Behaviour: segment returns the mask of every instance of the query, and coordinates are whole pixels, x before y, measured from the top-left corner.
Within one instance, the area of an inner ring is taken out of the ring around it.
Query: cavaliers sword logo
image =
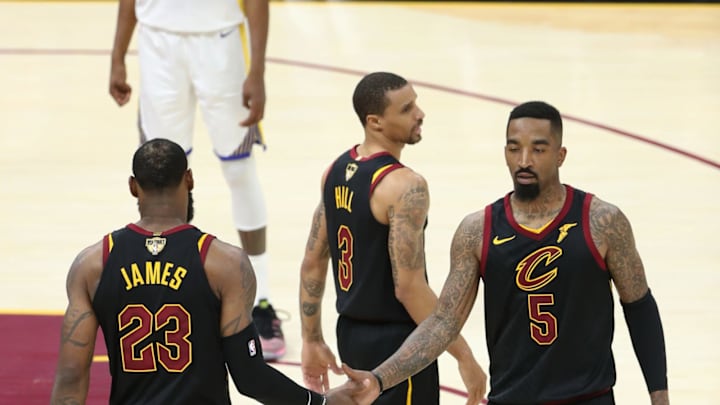
[[[164,248],[166,244],[166,238],[156,237],[146,239],[145,246],[149,253],[155,256],[159,254]]]

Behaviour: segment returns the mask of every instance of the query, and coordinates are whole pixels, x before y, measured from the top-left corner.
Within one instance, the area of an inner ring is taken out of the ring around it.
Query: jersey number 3
[[[144,305],[132,304],[126,306],[118,316],[118,325],[120,330],[126,329],[120,339],[120,345],[123,368],[124,372],[156,372],[158,362],[169,372],[182,372],[192,361],[192,346],[188,338],[191,332],[190,314],[179,304],[167,304],[163,306],[154,314]],[[153,333],[169,326],[162,335],[164,340],[158,342],[146,341]]]
[[[345,225],[341,225],[338,229],[337,235],[338,245],[338,249],[340,256],[338,263],[338,281],[340,288],[344,291],[348,291],[353,283],[353,265],[352,261],[353,255],[353,246],[354,238],[350,229]]]

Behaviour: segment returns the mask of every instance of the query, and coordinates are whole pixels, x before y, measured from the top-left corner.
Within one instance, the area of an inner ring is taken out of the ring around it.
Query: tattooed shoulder
[[[429,207],[429,194],[426,180],[420,175],[414,172],[408,170],[400,173],[392,179],[394,187],[386,189],[395,195],[391,199],[387,212],[389,224],[393,227],[408,227],[413,231],[421,231],[424,227]]]
[[[614,205],[602,200],[597,197],[593,196],[590,207],[589,214],[589,219],[591,235],[596,247],[604,258],[608,248],[609,239],[614,231],[614,224],[618,215],[621,214],[619,209]]]
[[[621,300],[625,302],[632,302],[642,297],[647,291],[647,282],[642,261],[637,250],[631,225],[627,217],[618,207],[598,199],[594,198],[590,210],[590,223],[592,236],[601,254],[604,258]]]

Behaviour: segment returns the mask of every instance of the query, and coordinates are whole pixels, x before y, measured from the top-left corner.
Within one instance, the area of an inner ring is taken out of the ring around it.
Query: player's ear
[[[129,188],[132,195],[137,198],[138,196],[138,189],[137,182],[134,176],[130,176],[128,180]]]
[[[368,114],[366,118],[366,126],[370,129],[374,131],[379,132],[381,129],[380,119],[381,117],[377,115],[373,114]]]
[[[557,167],[561,167],[566,157],[567,151],[566,147],[562,146],[560,149],[558,157],[558,162]]]
[[[194,181],[191,169],[188,169],[185,174],[185,180],[187,187],[188,191],[191,191],[194,187]]]

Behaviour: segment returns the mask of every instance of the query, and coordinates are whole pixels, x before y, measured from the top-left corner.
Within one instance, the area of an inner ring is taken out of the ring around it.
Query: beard
[[[517,181],[517,176],[521,173],[529,174],[535,177],[536,180],[538,175],[529,169],[521,169],[517,171],[515,176],[513,180],[514,184],[515,196],[518,200],[523,201],[531,201],[538,197],[540,193],[540,187],[538,182],[530,184],[522,184]]]
[[[540,188],[538,183],[530,184],[520,184],[516,182],[514,186],[515,196],[518,200],[523,201],[531,201],[538,197],[540,193]]]
[[[194,210],[192,193],[190,190],[188,193],[188,197],[187,218],[187,223],[190,223],[191,221],[194,217]]]
[[[422,137],[422,133],[418,134],[416,134],[417,130],[422,126],[423,122],[421,119],[417,124],[418,125],[414,126],[409,134],[405,143],[408,145],[412,145],[416,144],[421,141]]]

